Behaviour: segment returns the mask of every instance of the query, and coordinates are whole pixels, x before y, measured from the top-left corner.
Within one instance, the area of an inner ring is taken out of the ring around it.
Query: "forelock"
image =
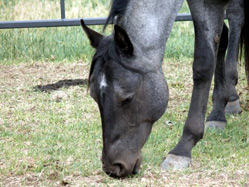
[[[98,70],[102,69],[102,68],[108,61],[113,60],[118,61],[119,59],[116,49],[114,41],[109,37],[105,37],[101,43],[96,51],[96,52],[93,57],[91,64],[88,81],[88,87],[90,84],[90,79],[96,67]]]

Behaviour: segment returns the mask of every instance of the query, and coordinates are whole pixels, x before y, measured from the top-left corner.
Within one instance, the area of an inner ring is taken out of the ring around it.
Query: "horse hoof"
[[[191,158],[183,156],[174,155],[172,154],[168,154],[166,158],[161,165],[161,168],[166,170],[171,169],[176,170],[180,170],[188,168],[191,162]]]
[[[228,114],[238,114],[242,112],[239,101],[239,98],[238,100],[230,102],[228,102],[225,109],[225,113]]]
[[[217,129],[224,130],[225,126],[226,126],[226,122],[220,121],[207,121],[205,127],[207,129]]]

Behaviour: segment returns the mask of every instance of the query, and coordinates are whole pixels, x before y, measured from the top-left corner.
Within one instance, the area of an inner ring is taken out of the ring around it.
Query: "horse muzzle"
[[[109,163],[111,162],[104,162],[103,160],[103,167],[102,167],[104,172],[111,177],[116,178],[123,178],[128,176],[132,174],[137,174],[139,171],[142,160],[142,158],[141,153],[137,158],[134,163],[133,161],[132,163],[127,161],[123,161],[119,160],[112,162],[112,164]]]

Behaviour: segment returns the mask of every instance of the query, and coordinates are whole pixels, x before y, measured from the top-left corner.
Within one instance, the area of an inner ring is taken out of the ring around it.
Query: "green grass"
[[[163,68],[170,90],[170,99],[167,111],[160,120],[155,123],[153,130],[142,151],[143,155],[143,164],[139,174],[124,180],[112,179],[105,175],[101,168],[101,156],[102,142],[101,121],[96,103],[90,97],[87,91],[86,81],[93,52],[85,36],[79,27],[4,30],[0,30],[0,182],[0,186],[62,186],[68,184],[72,186],[231,186],[245,186],[249,184],[249,128],[248,124],[249,114],[248,92],[245,87],[246,83],[243,67],[239,67],[240,78],[238,88],[243,114],[227,116],[228,124],[225,131],[206,131],[203,140],[199,142],[193,151],[193,161],[191,167],[184,171],[160,171],[160,165],[166,155],[175,145],[180,138],[188,110],[192,88],[192,71],[191,67],[193,52],[193,30],[191,22],[178,22],[174,26],[167,45]],[[60,17],[59,1],[51,0],[10,1],[0,0],[0,20],[49,19],[55,19]],[[85,17],[102,17],[108,14],[108,0],[76,1],[66,1],[67,10],[66,14],[68,18]],[[83,85],[65,87],[45,92],[34,89],[38,85],[56,84],[59,80],[83,79]],[[212,104],[210,99],[208,105],[208,113],[210,112]],[[187,12],[186,3],[180,12]],[[97,26],[92,28],[101,31],[102,27]],[[109,26],[107,33],[112,30]]]
[[[0,30],[0,62],[6,64],[31,61],[44,61],[48,62],[55,61],[57,62],[66,61],[72,62],[81,59],[85,61],[91,61],[93,51],[90,46],[87,38],[80,27],[69,27],[65,28],[50,28],[28,29]],[[59,0],[47,1],[43,0],[43,1],[32,0],[27,2],[23,0],[21,1],[11,0],[13,1],[0,1],[0,20],[25,20],[48,19],[60,19]],[[179,22],[175,24],[167,46],[166,57],[176,59],[191,58],[193,53],[193,47],[188,47],[193,45],[193,31],[191,22]],[[108,16],[109,4],[109,0],[94,0],[90,1],[84,0],[78,0],[74,1],[66,1],[66,18],[103,17]],[[101,33],[103,26],[94,26],[92,27]],[[189,12],[185,2],[181,12]],[[112,26],[109,26],[105,34],[111,33]]]

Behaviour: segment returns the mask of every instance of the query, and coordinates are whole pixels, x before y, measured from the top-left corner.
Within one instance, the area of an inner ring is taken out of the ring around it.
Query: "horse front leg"
[[[193,78],[194,86],[193,88],[191,102],[187,119],[184,127],[182,136],[179,142],[174,149],[170,151],[168,155],[162,164],[162,168],[167,169],[171,168],[176,169],[186,168],[190,164],[191,158],[191,153],[192,149],[203,136],[205,116],[210,87],[213,74],[215,69],[217,52],[218,52],[218,46],[223,24],[224,14],[225,8],[228,1],[224,0],[222,1],[204,0],[200,1],[192,0],[188,0],[188,2],[191,12],[194,24],[195,32],[195,50],[193,66]]]
[[[236,91],[235,85],[236,87],[238,80],[238,74],[237,67],[238,61],[239,47],[240,37],[243,25],[244,25],[244,0],[231,0],[227,9],[227,13],[229,24],[229,40],[227,52],[226,65],[226,77],[228,89],[229,96],[229,100],[226,106],[225,111],[227,114],[237,114],[241,112],[241,108],[239,102],[239,97]]]

